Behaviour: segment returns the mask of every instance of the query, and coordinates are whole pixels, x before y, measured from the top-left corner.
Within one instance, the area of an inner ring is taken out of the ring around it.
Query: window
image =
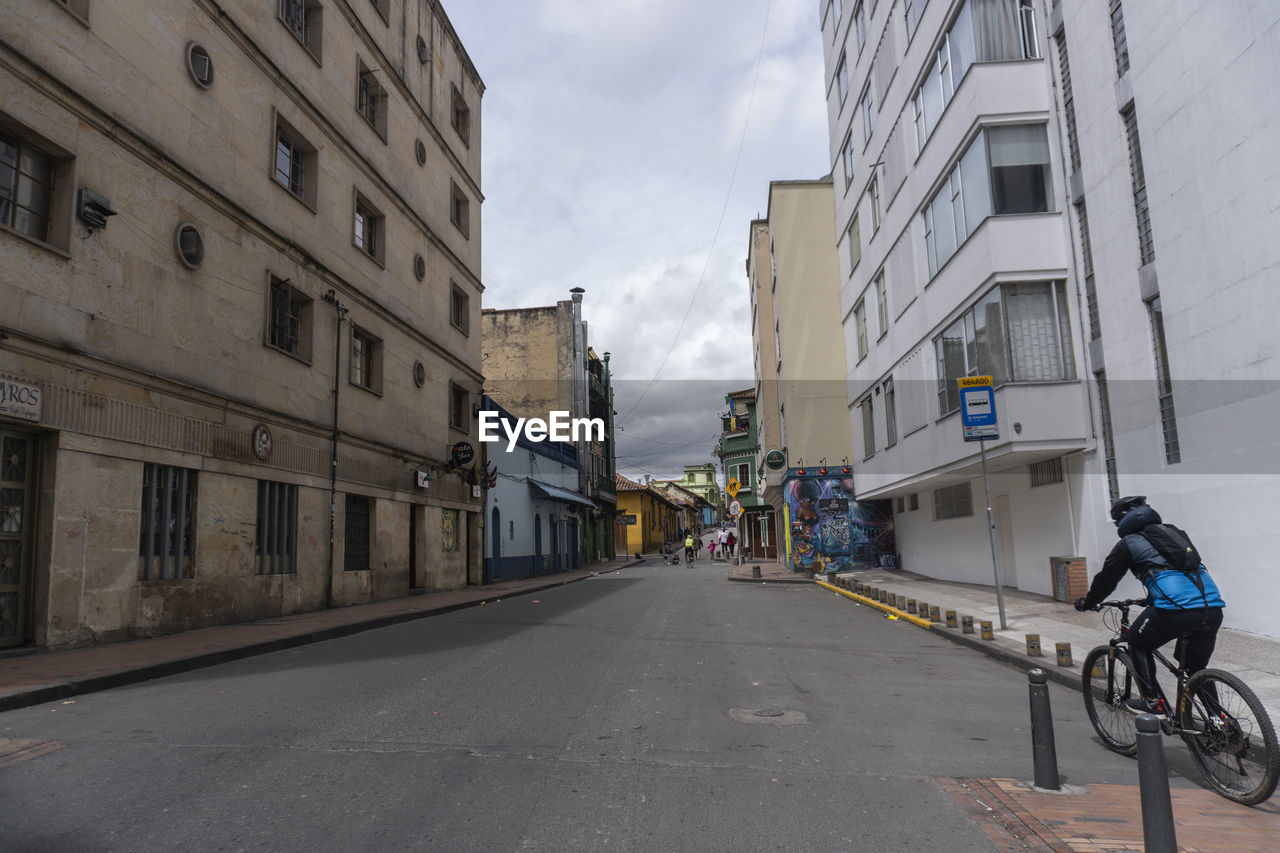
[[[882,270],[874,280],[877,308],[878,330],[878,337],[882,338],[887,334],[889,323],[887,296],[884,273]]]
[[[451,221],[465,237],[469,237],[469,200],[457,184],[451,181],[451,196],[450,217]]]
[[[845,177],[846,189],[852,180],[855,163],[855,155],[853,141],[852,130],[846,136],[842,149],[842,157]]]
[[[737,463],[731,467],[732,477],[737,479],[740,484],[740,491],[751,491],[751,463]]]
[[[910,493],[908,496],[908,511],[918,511],[919,507],[919,498],[918,493]]]
[[[140,579],[145,580],[169,580],[194,577],[194,527],[197,472],[186,468],[144,463],[142,489],[140,527]]]
[[[842,106],[847,98],[848,90],[848,77],[846,56],[842,53],[837,67],[836,76],[836,80],[839,97],[839,102]]]
[[[455,283],[452,287],[451,298],[451,319],[452,325],[464,333],[469,335],[469,322],[470,314],[468,294]]]
[[[389,14],[390,0],[370,0],[373,6],[385,24],[389,22]]]
[[[297,526],[298,486],[268,481],[258,481],[257,534],[255,544],[256,572],[260,574],[292,574],[297,572],[297,552],[296,548]]]
[[[851,273],[857,267],[860,262],[861,256],[861,243],[859,221],[860,220],[856,212],[848,228],[847,234],[849,246],[850,266]]]
[[[869,396],[861,402],[860,407],[862,418],[862,428],[864,443],[864,459],[870,459],[875,453],[873,399]]]
[[[350,345],[350,383],[377,393],[381,393],[381,342],[364,330],[352,324]]]
[[[1064,482],[1064,477],[1063,465],[1061,456],[1028,465],[1031,489]]]
[[[468,428],[469,394],[465,388],[456,384],[450,384],[450,427],[467,432]]]
[[[289,280],[284,280],[271,276],[269,290],[269,311],[267,327],[267,345],[309,363],[311,356],[311,337],[310,333],[312,302],[306,295],[292,287]]]
[[[51,243],[54,202],[55,159],[24,138],[0,130],[0,223],[38,241]]]
[[[379,264],[383,263],[385,242],[384,225],[384,217],[364,196],[357,192],[355,201],[353,241],[355,246]]]
[[[214,78],[214,70],[211,58],[204,47],[194,42],[189,42],[186,51],[187,66],[189,74],[198,87],[206,90],[212,86]]]
[[[344,544],[344,572],[368,571],[370,567],[370,529],[371,517],[370,506],[371,502],[368,497],[348,494],[345,499]]]
[[[87,26],[89,22],[89,0],[54,0],[63,8]]]
[[[938,392],[940,414],[945,415],[959,408],[958,379],[966,376],[991,375],[994,383],[1066,380],[1075,378],[1064,282],[1003,284],[991,290],[934,341],[938,370]]]
[[[886,23],[880,42],[872,61],[871,76],[876,99],[879,103],[884,103],[888,88],[897,70],[897,49],[895,35],[896,30],[891,17]]]
[[[1111,500],[1117,499],[1120,495],[1118,483],[1118,477],[1108,386],[1105,371],[1099,371],[1096,375],[1100,408],[1100,416],[1102,428],[1104,452],[1104,463],[1107,476],[1109,496]]]
[[[387,130],[387,95],[377,78],[377,72],[365,66],[362,61],[357,60],[357,111],[370,125],[378,136],[385,142]]]
[[[904,0],[904,13],[906,30],[908,41],[912,38],[919,24],[921,16],[925,7],[927,6],[928,0]]]
[[[886,448],[896,445],[897,436],[896,417],[896,395],[893,378],[887,378],[883,385],[885,412],[886,440]]]
[[[1083,270],[1084,274],[1088,315],[1089,316],[1091,341],[1101,337],[1100,316],[1095,280],[1087,211],[1085,200],[1081,198],[1075,205],[1081,241]]]
[[[1166,463],[1172,465],[1180,462],[1180,448],[1174,404],[1171,375],[1160,298],[1158,297],[1148,303],[1148,308],[1154,349],[1158,395],[1158,401]]]
[[[1121,77],[1129,70],[1130,64],[1121,0],[1110,0],[1111,26],[1113,37],[1113,42],[1117,71],[1117,75]]]
[[[873,235],[878,231],[881,221],[881,207],[878,177],[873,177],[869,185],[868,191],[872,220],[872,231]]]
[[[274,165],[273,176],[276,182],[315,211],[317,196],[317,152],[292,125],[277,115],[276,122]]]
[[[1129,148],[1131,177],[1138,233],[1140,262],[1144,265],[1155,260],[1154,244],[1141,150],[1135,108],[1131,103],[1122,113]]]
[[[457,87],[453,85],[452,89],[451,112],[451,124],[465,145],[469,145],[470,121],[470,110],[462,93]]]
[[[865,8],[865,3],[860,0],[855,7],[854,16],[854,25],[856,30],[858,49],[860,54],[865,44],[867,31]]]
[[[1059,31],[1055,37],[1058,50],[1059,70],[1062,85],[1063,105],[1067,135],[1070,167],[1073,171],[1081,168],[1081,160],[1073,95],[1065,31]]]
[[[321,59],[322,27],[322,9],[319,0],[280,0],[278,15],[280,19],[298,41],[312,56],[318,63]]]
[[[941,488],[934,491],[935,520],[941,520],[972,516],[972,506],[971,489],[968,481],[955,485]]]
[[[987,128],[980,132],[924,211],[926,250],[931,278],[987,216],[1053,211],[1053,197],[1046,130],[1044,125],[1010,125]]]
[[[864,127],[864,142],[869,142],[874,132],[875,108],[874,95],[869,85],[864,91],[861,100],[861,109]]]
[[[923,149],[949,101],[974,62],[1014,61],[1040,58],[1032,10],[1026,0],[969,0],[960,10],[938,49],[929,72],[913,97],[918,145]]]
[[[866,357],[868,353],[868,344],[866,320],[865,305],[865,299],[860,299],[853,309],[857,341],[858,360],[860,361]]]

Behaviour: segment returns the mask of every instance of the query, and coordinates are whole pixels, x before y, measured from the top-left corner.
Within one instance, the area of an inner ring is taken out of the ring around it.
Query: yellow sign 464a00
[[[980,376],[962,377],[958,379],[958,387],[962,388],[986,386],[990,386],[993,384],[992,377],[988,376]]]
[[[730,478],[726,484],[725,490],[731,499],[735,498],[741,487],[740,482],[735,478]]]

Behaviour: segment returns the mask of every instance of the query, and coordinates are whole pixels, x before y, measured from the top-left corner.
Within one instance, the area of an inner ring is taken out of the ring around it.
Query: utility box
[[[1075,556],[1070,557],[1050,557],[1051,567],[1053,596],[1056,601],[1065,602],[1074,602],[1077,598],[1085,596],[1088,591],[1089,583],[1086,558]]]

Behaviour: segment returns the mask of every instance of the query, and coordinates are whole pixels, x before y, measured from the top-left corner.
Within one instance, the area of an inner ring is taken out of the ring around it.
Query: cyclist
[[[1127,496],[1113,501],[1110,513],[1121,538],[1106,558],[1102,570],[1094,577],[1087,595],[1076,600],[1075,608],[1081,611],[1094,608],[1113,591],[1128,571],[1141,581],[1148,593],[1147,606],[1132,623],[1128,635],[1134,669],[1142,695],[1128,700],[1128,707],[1137,712],[1163,713],[1157,691],[1153,650],[1176,638],[1186,637],[1185,645],[1180,639],[1174,656],[1190,675],[1208,666],[1223,619],[1224,603],[1217,587],[1202,563],[1193,576],[1174,568],[1140,532],[1150,524],[1158,524],[1163,521],[1154,508],[1146,504],[1146,496]]]
[[[692,531],[687,531],[684,546],[686,563],[691,566],[695,553],[695,540]]]

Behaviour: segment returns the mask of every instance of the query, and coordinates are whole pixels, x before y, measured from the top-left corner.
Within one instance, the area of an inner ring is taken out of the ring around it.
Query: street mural
[[[848,477],[788,478],[784,485],[787,526],[787,559],[791,571],[835,572],[861,567],[882,565],[882,557],[896,554],[891,509],[888,501],[858,501],[854,499],[852,480]]]

